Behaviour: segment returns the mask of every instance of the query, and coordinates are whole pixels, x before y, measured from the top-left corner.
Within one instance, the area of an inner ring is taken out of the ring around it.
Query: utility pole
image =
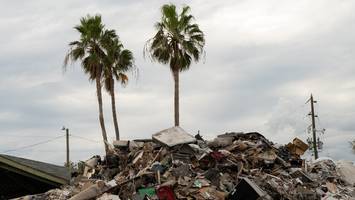
[[[70,170],[70,166],[69,151],[69,129],[63,126],[62,130],[65,130],[66,132],[66,163],[69,170]]]
[[[68,169],[70,169],[70,165],[69,154],[69,130],[70,129],[66,128],[66,160],[68,167]]]
[[[311,108],[311,113],[310,113],[312,120],[312,128],[313,138],[313,142],[314,158],[317,159],[318,159],[318,153],[317,144],[316,133],[315,120],[315,116],[316,118],[314,111],[314,103],[315,103],[317,102],[313,100],[313,96],[312,93],[310,98]]]

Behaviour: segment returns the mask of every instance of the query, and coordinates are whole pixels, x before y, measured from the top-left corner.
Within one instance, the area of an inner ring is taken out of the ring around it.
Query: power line
[[[89,139],[84,137],[71,134],[70,135],[70,136],[76,138],[88,141],[95,143],[100,143],[100,142],[95,140]]]
[[[46,140],[32,144],[20,147],[15,149],[11,149],[0,152],[2,153],[6,153],[16,151],[33,147],[44,144],[51,142],[60,138],[65,137],[65,135],[60,135],[62,136],[59,136]],[[70,134],[70,136],[75,138],[88,141],[94,143],[101,143],[98,141],[94,140],[80,136],[76,135]],[[10,136],[16,137],[15,135],[7,135]],[[47,136],[37,136],[40,137],[49,137]],[[19,136],[17,137],[21,137],[23,136]],[[32,136],[27,136],[30,137]]]
[[[24,135],[8,134],[0,134],[0,136],[12,137],[21,138],[26,137],[33,138],[38,137],[47,138],[51,138],[50,136],[46,135]]]
[[[65,137],[65,135],[60,135],[62,136],[58,136],[48,140],[43,141],[29,145],[24,146],[14,149],[7,150],[2,152],[2,153],[6,153],[20,150],[36,146],[43,144],[48,143],[52,141],[56,140],[60,138]]]

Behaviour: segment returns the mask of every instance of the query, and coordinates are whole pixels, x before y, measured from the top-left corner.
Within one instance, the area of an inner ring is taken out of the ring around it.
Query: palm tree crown
[[[70,49],[64,60],[64,69],[68,64],[69,60],[74,61],[82,60],[81,64],[84,71],[89,77],[91,81],[95,80],[97,74],[101,74],[103,69],[102,58],[106,55],[102,47],[102,43],[104,39],[103,35],[106,34],[104,30],[104,26],[102,23],[101,16],[97,15],[93,16],[88,15],[87,17],[83,17],[80,21],[80,25],[75,26],[74,29],[80,33],[80,39],[69,43]]]
[[[175,5],[170,4],[168,5],[164,5],[161,10],[162,14],[161,22],[156,23],[157,32],[153,38],[148,41],[148,45],[146,50],[150,52],[152,58],[164,64],[169,64],[172,71],[173,70],[183,71],[188,69],[191,63],[192,58],[196,61],[200,60],[200,55],[202,54],[205,41],[203,32],[200,30],[198,25],[191,22],[194,18],[189,12],[191,7],[184,6],[181,13],[177,14]]]
[[[117,35],[113,34],[109,40],[104,45],[107,55],[105,58],[105,66],[103,72],[103,81],[106,91],[111,91],[112,83],[110,82],[115,79],[121,83],[122,85],[126,85],[128,82],[128,76],[124,73],[131,71],[135,69],[133,54],[132,52],[124,48]]]
[[[147,41],[145,48],[145,52],[149,52],[152,59],[164,64],[169,64],[174,80],[174,114],[175,126],[179,126],[179,72],[189,69],[192,60],[197,61],[199,60],[202,53],[205,42],[204,35],[197,24],[192,22],[194,18],[191,14],[189,14],[190,9],[188,6],[184,6],[180,14],[177,14],[175,5],[171,4],[167,4],[162,6],[161,10],[162,14],[161,22],[156,23],[155,28],[158,30],[154,37]]]

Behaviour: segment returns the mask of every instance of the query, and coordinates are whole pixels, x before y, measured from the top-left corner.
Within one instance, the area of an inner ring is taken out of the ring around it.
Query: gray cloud
[[[275,142],[286,143],[295,137],[306,138],[305,130],[310,121],[306,116],[309,109],[304,103],[312,91],[319,102],[316,108],[320,118],[320,126],[326,128],[324,155],[355,160],[347,141],[353,138],[355,113],[354,106],[355,71],[353,58],[355,26],[354,3],[350,1],[271,1],[265,2],[253,0],[216,2],[218,1],[171,1],[179,5],[188,4],[206,36],[206,58],[181,75],[181,121],[184,128],[192,133],[199,131],[208,138],[227,131],[260,131]],[[61,67],[70,41],[77,39],[78,35],[72,27],[79,23],[79,19],[87,14],[101,13],[106,27],[116,29],[125,47],[132,50],[136,59],[136,65],[140,68],[138,81],[132,78],[127,88],[117,87],[119,121],[123,138],[149,138],[151,134],[173,124],[173,81],[168,67],[143,58],[142,52],[145,43],[155,32],[153,25],[160,17],[159,8],[166,1],[63,1],[56,3],[45,1],[3,2],[0,17],[1,44],[0,53],[0,118],[1,150],[13,149],[64,134],[60,129],[63,124],[67,126],[77,135],[97,141],[101,140],[100,130],[97,118],[97,104],[94,84],[90,84],[77,63],[63,74]],[[64,161],[64,142],[61,138],[50,143],[10,153],[60,164]],[[72,138],[73,160],[85,159],[94,154],[102,154],[103,144],[76,138]],[[112,124],[109,98],[105,93],[104,108],[110,139],[114,137]]]

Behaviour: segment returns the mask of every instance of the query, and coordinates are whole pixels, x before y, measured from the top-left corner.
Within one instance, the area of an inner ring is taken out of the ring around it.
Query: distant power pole
[[[68,167],[69,170],[71,166],[70,167],[69,152],[69,130],[70,129],[66,128],[66,160]]]
[[[312,120],[312,128],[313,138],[313,142],[314,158],[317,159],[318,159],[318,154],[317,143],[316,132],[315,121],[315,117],[317,117],[314,112],[314,103],[316,103],[318,102],[313,100],[313,96],[311,93],[311,96],[309,100],[311,105],[311,113],[310,113]]]
[[[69,129],[63,126],[62,130],[65,130],[66,132],[66,162],[68,169],[70,169],[70,165],[69,152]]]

